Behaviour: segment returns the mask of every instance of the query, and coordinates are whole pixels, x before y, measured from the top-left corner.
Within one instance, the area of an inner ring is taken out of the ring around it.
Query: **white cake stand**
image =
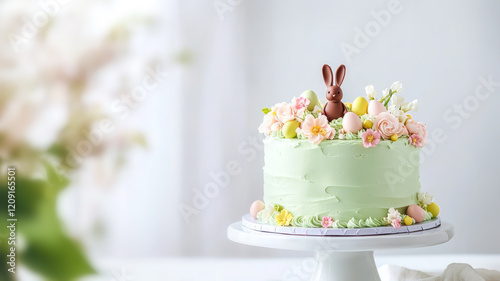
[[[310,251],[314,251],[317,265],[312,277],[311,281],[329,281],[334,280],[353,281],[364,280],[362,281],[380,280],[373,255],[374,250],[398,249],[424,247],[445,243],[454,236],[453,225],[443,222],[440,227],[417,232],[395,234],[364,236],[308,236],[271,233],[252,230],[243,226],[241,221],[232,224],[228,227],[227,234],[229,239],[238,243],[255,246],[278,249]]]

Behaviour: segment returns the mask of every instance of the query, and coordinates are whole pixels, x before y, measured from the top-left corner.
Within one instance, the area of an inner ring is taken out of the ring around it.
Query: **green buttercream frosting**
[[[432,218],[433,217],[431,212],[425,211],[425,215],[424,220],[425,221],[431,220]]]
[[[347,228],[361,228],[366,227],[364,220],[358,220],[354,218],[353,218],[347,222]]]
[[[374,218],[372,217],[368,217],[370,218],[366,219],[365,224],[368,227],[377,227],[386,225],[386,223],[381,219]]]
[[[332,120],[330,123],[330,126],[336,130],[337,132],[343,128],[342,125],[343,118],[341,116],[340,118]]]
[[[331,227],[334,228],[347,228],[347,223],[343,222],[342,222],[339,220],[335,221],[334,221]]]
[[[359,139],[359,137],[357,133],[356,134],[351,132],[347,132],[345,135],[345,139],[348,140],[354,140]]]
[[[318,216],[305,216],[303,222],[303,227],[310,228],[317,228],[322,227],[322,221],[320,217]]]
[[[294,216],[291,221],[291,225],[295,227],[303,227],[304,220],[303,216]]]
[[[400,141],[395,142],[383,140],[375,147],[365,148],[360,140],[324,140],[319,144],[313,144],[306,140],[294,139],[278,139],[269,137],[264,140],[264,202],[272,202],[282,205],[295,216],[320,216],[331,215],[336,221],[347,222],[352,219],[365,221],[370,218],[382,218],[387,216],[387,210],[392,207],[403,213],[408,206],[417,203],[417,195],[420,191],[419,174],[419,149]]]

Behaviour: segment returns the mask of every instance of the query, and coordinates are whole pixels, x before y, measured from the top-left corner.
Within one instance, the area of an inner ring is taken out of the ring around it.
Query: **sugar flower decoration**
[[[434,196],[430,195],[426,192],[427,193],[418,193],[417,200],[418,198],[419,204],[422,208],[425,208],[433,202],[434,198]]]
[[[321,115],[316,118],[312,115],[307,115],[304,121],[301,125],[302,134],[308,138],[309,142],[316,144],[319,144],[322,140],[327,139],[333,139],[336,133],[334,128],[330,127],[326,116]]]
[[[295,114],[294,110],[291,105],[285,102],[278,104],[276,111],[277,119],[282,123],[286,123],[284,122],[290,121],[295,119]]]
[[[388,211],[388,215],[386,219],[387,221],[388,222],[392,224],[392,223],[394,220],[398,220],[401,221],[401,215],[398,210],[393,209],[395,208],[390,208]]]
[[[401,219],[394,219],[391,223],[392,226],[397,229],[401,228]]]
[[[427,143],[427,131],[426,126],[422,122],[418,122],[411,119],[406,122],[406,127],[410,135],[415,134],[419,136],[420,136],[421,140],[419,141],[421,142],[421,146],[425,146]]]
[[[259,212],[258,214],[258,218],[262,219],[260,220],[267,223],[271,220],[273,216],[277,211],[274,204],[266,204],[264,209]]]
[[[294,97],[292,100],[292,108],[297,111],[301,109],[305,108],[310,104],[310,100],[304,97]]]
[[[392,92],[399,93],[401,93],[403,88],[402,85],[402,83],[398,81],[397,81],[392,84],[390,90],[391,88]]]
[[[326,216],[322,218],[322,222],[321,224],[324,228],[328,228],[332,226],[333,224],[333,219],[331,217],[327,216]]]
[[[258,129],[260,133],[264,133],[266,135],[270,135],[274,128],[275,130],[278,125],[279,125],[279,121],[277,120],[276,115],[271,112],[263,116],[263,121],[259,127]]]
[[[421,138],[420,136],[416,134],[412,134],[409,138],[409,143],[417,148],[420,148],[421,146]]]
[[[293,219],[293,215],[290,213],[285,209],[284,209],[277,215],[276,216],[276,221],[277,225],[282,226],[286,226],[290,225],[291,220]]]
[[[375,90],[373,85],[369,85],[365,87],[365,89],[367,96],[369,100],[374,100],[377,96],[377,92]]]
[[[375,132],[371,129],[368,129],[368,130],[361,134],[361,136],[363,140],[363,144],[365,148],[374,147],[380,142],[380,133],[376,131]]]
[[[382,138],[387,140],[391,138],[391,136],[396,135],[399,137],[404,134],[407,134],[408,132],[402,123],[400,123],[398,119],[393,115],[387,112],[381,112],[377,117],[374,125],[376,130],[380,133]]]

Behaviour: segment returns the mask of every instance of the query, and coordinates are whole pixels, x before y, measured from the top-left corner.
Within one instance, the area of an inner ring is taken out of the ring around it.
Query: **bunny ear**
[[[326,86],[333,86],[333,74],[332,70],[329,65],[325,64],[325,66],[324,64],[322,70],[324,81]]]
[[[336,85],[340,87],[342,85],[345,75],[346,71],[346,67],[342,64],[343,65],[340,65],[336,71]]]

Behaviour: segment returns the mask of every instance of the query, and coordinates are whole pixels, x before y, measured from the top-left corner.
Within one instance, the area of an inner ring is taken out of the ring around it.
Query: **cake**
[[[428,193],[422,193],[419,180],[420,150],[427,142],[427,130],[424,124],[413,119],[409,112],[417,110],[418,101],[406,102],[402,94],[402,83],[396,82],[382,92],[382,96],[379,100],[372,84],[365,87],[367,97],[358,97],[351,103],[344,103],[341,86],[347,69],[342,64],[334,75],[329,65],[324,65],[322,70],[326,88],[326,102],[321,102],[314,91],[308,90],[293,98],[290,103],[284,102],[263,109],[264,117],[258,131],[265,134],[264,145],[264,192],[263,201],[257,200],[251,206],[249,214],[261,223],[282,226],[317,228],[356,228],[388,226],[398,228],[431,220],[439,215],[439,207]]]

